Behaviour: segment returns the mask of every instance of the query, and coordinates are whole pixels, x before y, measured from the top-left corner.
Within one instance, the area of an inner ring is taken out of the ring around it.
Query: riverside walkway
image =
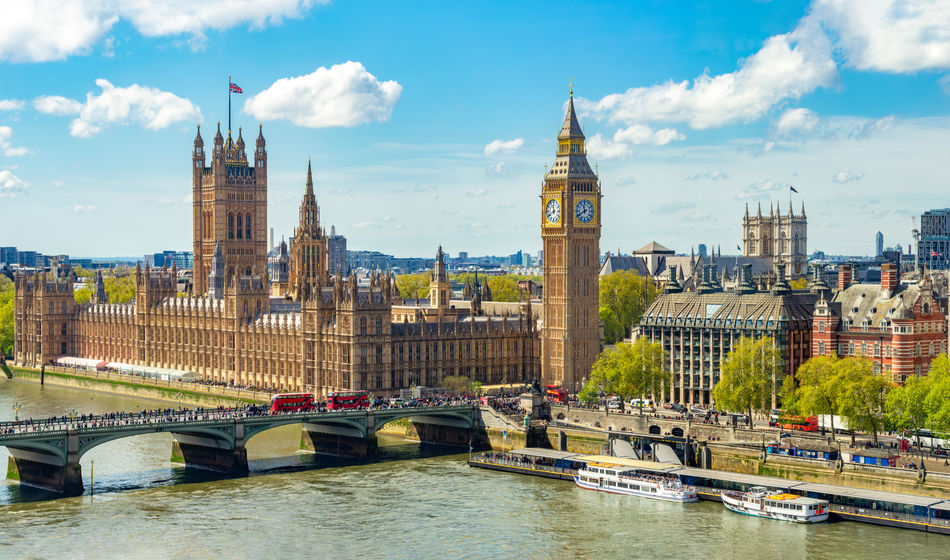
[[[203,409],[167,409],[137,412],[119,412],[96,415],[76,415],[0,423],[0,444],[11,450],[8,477],[24,483],[71,495],[82,493],[83,489],[79,459],[90,449],[116,439],[157,432],[170,432],[174,437],[172,459],[193,466],[231,474],[246,474],[248,469],[245,445],[248,439],[269,429],[292,424],[302,424],[304,446],[318,452],[359,457],[376,454],[376,430],[387,423],[404,418],[411,422],[422,442],[467,445],[478,414],[477,406],[465,403],[422,406],[352,410],[321,410],[273,413],[259,407]]]

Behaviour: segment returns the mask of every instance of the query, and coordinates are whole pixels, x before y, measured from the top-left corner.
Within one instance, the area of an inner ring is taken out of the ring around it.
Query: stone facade
[[[767,292],[758,291],[752,279],[751,265],[745,265],[740,273],[740,283],[735,291],[722,291],[714,265],[705,265],[703,279],[696,292],[683,292],[676,280],[675,265],[670,272],[671,276],[664,293],[651,304],[634,330],[634,338],[642,336],[661,344],[670,357],[671,378],[664,396],[673,402],[712,404],[712,389],[719,380],[721,366],[741,337],[758,338],[771,337],[782,358],[784,375],[790,375],[811,356],[811,317],[819,294],[817,288],[810,291],[792,291],[784,277],[784,265],[779,263],[779,281]],[[772,382],[774,407],[784,378],[777,377]]]
[[[447,301],[448,287],[440,248],[433,284],[432,300],[409,320],[393,280],[388,273],[374,272],[366,282],[329,271],[327,238],[321,228],[310,166],[287,271],[279,286],[271,286],[266,267],[266,155],[262,133],[258,138],[253,167],[248,165],[241,136],[233,143],[222,139],[219,130],[210,168],[204,167],[203,143],[199,134],[194,149],[195,285],[194,294],[176,293],[176,268],[135,268],[136,300],[127,304],[108,304],[99,288],[90,303],[78,306],[73,300],[73,277],[59,278],[46,274],[16,276],[15,333],[14,359],[18,364],[38,366],[65,356],[192,371],[209,380],[237,385],[313,392],[321,397],[332,391],[364,389],[379,394],[393,394],[416,385],[438,386],[446,375],[463,375],[486,384],[529,381],[540,377],[540,336],[530,303],[508,305],[499,316],[487,314],[478,304],[454,311]]]
[[[766,257],[771,259],[774,264],[781,263],[785,264],[787,273],[793,277],[807,276],[807,221],[803,203],[800,215],[794,215],[790,201],[788,214],[783,215],[777,204],[775,208],[770,207],[769,215],[763,215],[760,204],[756,215],[750,215],[747,204],[742,224],[743,248],[743,257]]]
[[[882,267],[881,284],[852,284],[852,268],[848,265],[840,266],[838,289],[833,296],[823,298],[817,303],[813,321],[813,356],[836,354],[840,357],[856,356],[867,357],[874,362],[875,371],[894,383],[901,384],[911,375],[926,375],[931,361],[947,350],[947,324],[946,317],[936,302],[932,281],[926,277],[917,284],[903,284],[899,282],[897,267],[892,263],[884,263]]]
[[[577,119],[571,94],[567,113],[558,138],[557,158],[545,177],[541,195],[541,230],[543,245],[543,310],[544,326],[542,330],[541,368],[543,383],[560,384],[570,392],[579,391],[601,349],[601,335],[598,312],[599,282],[599,243],[601,231],[601,193],[599,180],[587,161],[584,135]]]

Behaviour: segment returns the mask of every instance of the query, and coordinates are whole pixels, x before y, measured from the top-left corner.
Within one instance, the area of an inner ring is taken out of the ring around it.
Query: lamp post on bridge
[[[13,408],[15,412],[15,421],[18,422],[19,420],[18,416],[18,412],[20,405],[18,401],[17,401],[13,404]]]

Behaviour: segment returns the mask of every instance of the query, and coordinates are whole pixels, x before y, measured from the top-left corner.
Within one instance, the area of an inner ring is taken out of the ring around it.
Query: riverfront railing
[[[205,409],[165,409],[150,411],[110,413],[97,415],[76,415],[52,417],[44,419],[0,422],[0,439],[25,439],[41,435],[46,436],[65,435],[67,430],[77,430],[83,433],[99,433],[127,429],[134,430],[146,426],[175,424],[183,427],[209,425],[220,425],[222,421],[243,419],[267,422],[283,419],[302,422],[324,418],[339,418],[364,417],[369,411],[385,417],[387,413],[408,416],[414,414],[429,415],[447,412],[472,411],[474,406],[468,404],[451,404],[414,407],[382,407],[366,409],[291,411],[274,413],[268,410],[256,407]]]

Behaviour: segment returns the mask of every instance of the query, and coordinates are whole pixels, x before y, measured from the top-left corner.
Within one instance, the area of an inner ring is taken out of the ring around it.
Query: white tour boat
[[[827,521],[829,513],[829,502],[825,500],[814,499],[793,494],[783,493],[774,494],[764,487],[753,487],[748,492],[728,491],[721,491],[721,498],[724,505],[729,510],[743,514],[801,523],[815,523]]]
[[[630,467],[605,463],[592,463],[587,464],[585,468],[579,469],[574,479],[577,485],[582,488],[620,494],[643,496],[654,499],[677,502],[696,502],[698,498],[694,488],[683,484],[677,479],[659,476],[640,474],[635,467]]]

